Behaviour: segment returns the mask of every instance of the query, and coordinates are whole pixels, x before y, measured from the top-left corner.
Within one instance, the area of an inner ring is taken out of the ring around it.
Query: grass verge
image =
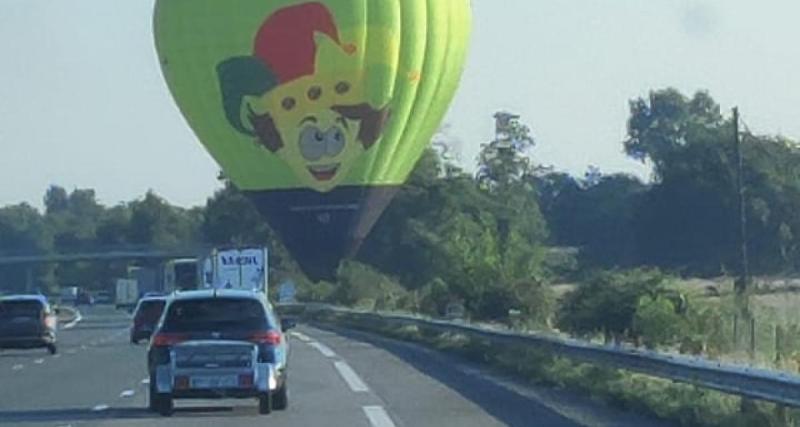
[[[319,322],[365,331],[420,344],[442,351],[449,352],[526,380],[534,384],[563,389],[588,396],[622,410],[633,411],[650,416],[673,421],[683,426],[770,427],[797,426],[800,419],[800,411],[765,402],[755,402],[732,395],[694,386],[611,368],[576,362],[543,350],[528,347],[492,344],[483,339],[462,334],[444,333],[422,329],[415,326],[399,326],[386,322],[361,322],[342,313],[322,312],[313,314],[312,320]]]

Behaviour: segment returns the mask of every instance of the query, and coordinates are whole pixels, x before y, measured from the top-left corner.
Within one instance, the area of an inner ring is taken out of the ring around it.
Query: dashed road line
[[[91,411],[94,412],[98,412],[105,411],[109,409],[109,405],[104,404],[100,404],[91,408]]]
[[[300,332],[298,332],[294,331],[294,332],[289,333],[293,336],[299,339],[304,342],[308,342],[311,341],[310,337]]]
[[[35,364],[40,365],[38,364],[42,364],[44,363],[44,359],[42,358],[38,358],[40,359],[36,359],[32,362]]]
[[[332,358],[336,357],[336,353],[324,344],[317,342],[310,342],[309,345],[313,347],[319,351],[323,356],[327,357]]]
[[[120,398],[129,398],[134,396],[136,391],[128,389],[130,390],[125,390],[120,393]]]
[[[367,386],[355,372],[346,362],[342,361],[335,361],[334,365],[336,369],[347,384],[350,389],[354,392],[367,392],[370,390]]]
[[[384,408],[380,406],[365,406],[362,408],[372,427],[395,427],[394,423]]]
[[[145,385],[149,385],[150,383],[150,379],[148,378],[143,378],[145,379],[141,380],[141,384]]]
[[[69,349],[65,352],[68,354],[69,354],[73,355],[77,353],[77,350],[75,349]]]
[[[79,322],[83,320],[82,316],[80,312],[76,310],[76,318],[70,322],[62,326],[61,329],[71,329],[75,327]]]
[[[21,364],[17,364],[12,366],[12,370],[15,371],[22,370],[24,367],[25,366]]]

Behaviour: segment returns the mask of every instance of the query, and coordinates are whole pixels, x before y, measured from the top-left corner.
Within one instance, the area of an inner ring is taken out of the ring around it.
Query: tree
[[[23,203],[18,205],[7,206],[0,209],[0,254],[12,255],[31,254],[40,254],[47,253],[52,250],[53,244],[52,235],[41,215],[35,208]],[[26,266],[1,266],[0,271],[0,289],[8,289],[18,291],[23,291],[27,281]],[[52,285],[51,269],[47,266],[38,266],[33,270],[35,286],[41,288],[46,288]]]
[[[52,214],[65,211],[69,208],[69,198],[68,194],[64,188],[59,186],[54,185],[49,187],[44,197],[44,203],[46,210],[46,214]]]
[[[478,160],[478,171],[476,176],[479,183],[488,189],[492,190],[509,186],[522,180],[533,173],[534,169],[527,154],[530,149],[534,147],[535,141],[528,126],[520,122],[519,116],[509,113],[499,112],[495,114],[496,126],[496,138],[488,143],[482,145]]]
[[[653,162],[656,176],[660,177],[666,164],[671,161],[672,155],[689,141],[707,132],[719,129],[724,123],[719,106],[707,92],[697,92],[690,100],[674,88],[651,92],[648,100],[638,98],[630,102],[630,118],[628,122],[628,138],[623,142],[627,155],[641,161],[649,160]]]
[[[158,247],[174,247],[198,242],[200,237],[200,217],[188,210],[172,206],[152,191],[148,191],[143,199],[135,201],[130,204],[131,214],[128,241],[134,244],[150,245]]]
[[[566,295],[559,309],[557,318],[559,327],[567,331],[583,336],[587,336],[601,332],[605,334],[607,340],[612,338],[630,337],[633,329],[635,316],[641,300],[646,296],[653,298],[666,294],[667,278],[657,270],[639,269],[625,272],[597,272],[575,290]]]

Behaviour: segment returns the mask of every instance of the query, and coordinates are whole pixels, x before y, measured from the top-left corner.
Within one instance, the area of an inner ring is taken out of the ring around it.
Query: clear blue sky
[[[534,153],[535,161],[580,174],[592,163],[607,172],[628,171],[647,178],[649,171],[621,154],[628,100],[655,88],[674,86],[688,93],[704,87],[727,109],[738,104],[752,130],[800,138],[800,0],[473,0],[475,17],[472,52],[459,95],[447,119],[464,163],[471,167],[480,144],[492,137],[492,113],[500,108],[518,112],[533,129],[539,144]],[[25,201],[40,206],[42,194],[48,185],[95,188],[102,202],[112,204],[138,197],[151,188],[177,205],[201,204],[217,187],[217,168],[182,119],[162,81],[153,46],[151,24],[153,0],[1,0],[0,15],[0,205]]]

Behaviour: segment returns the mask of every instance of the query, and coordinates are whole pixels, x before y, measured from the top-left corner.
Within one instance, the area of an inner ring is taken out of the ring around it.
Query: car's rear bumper
[[[152,330],[132,330],[130,334],[131,341],[145,340],[150,338],[152,334]]]
[[[285,378],[271,363],[257,363],[254,369],[242,370],[235,372],[225,372],[225,374],[238,374],[252,375],[254,384],[252,388],[206,389],[180,389],[175,386],[175,376],[182,376],[191,377],[195,375],[212,375],[219,374],[222,372],[211,370],[176,370],[170,365],[159,365],[154,368],[156,390],[160,393],[170,393],[177,398],[224,398],[228,397],[237,398],[255,397],[278,389],[283,383]]]
[[[216,389],[194,390],[173,390],[172,394],[173,398],[182,399],[221,399],[226,398],[241,399],[258,397],[266,392],[253,388],[251,389]]]
[[[44,347],[55,343],[56,339],[54,334],[46,334],[41,336],[6,336],[0,337],[0,348],[31,348]]]

